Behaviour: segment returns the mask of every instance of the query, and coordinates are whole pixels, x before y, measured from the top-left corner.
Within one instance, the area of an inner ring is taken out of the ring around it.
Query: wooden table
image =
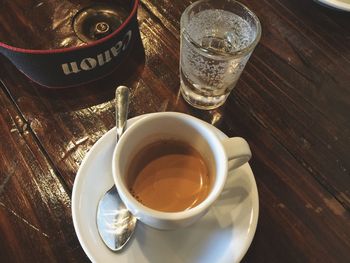
[[[138,16],[144,49],[144,57],[136,51],[125,79],[113,75],[91,85],[63,90],[49,90],[32,82],[3,57],[0,61],[0,245],[0,262],[88,262],[74,231],[71,213],[71,194],[76,173],[84,156],[98,139],[114,125],[113,94],[117,84],[127,84],[132,90],[132,99],[130,110],[131,117],[151,112],[168,111],[184,112],[198,117],[215,125],[228,135],[245,137],[251,146],[253,157],[250,164],[254,172],[259,193],[260,212],[257,230],[251,246],[243,260],[249,262],[350,262],[350,32],[350,14],[325,8],[310,0],[300,0],[242,1],[257,14],[261,21],[263,34],[237,85],[224,106],[217,110],[209,111],[196,110],[185,103],[179,94],[179,17],[191,1],[142,0]]]

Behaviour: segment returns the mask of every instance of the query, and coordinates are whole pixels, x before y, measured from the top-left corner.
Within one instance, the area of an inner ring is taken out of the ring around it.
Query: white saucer
[[[224,191],[219,199],[207,214],[199,221],[187,228],[171,231],[161,231],[153,229],[139,222],[133,237],[125,248],[119,253],[112,252],[105,246],[98,233],[96,222],[96,214],[98,201],[102,196],[113,184],[111,167],[112,153],[115,146],[116,130],[112,129],[97,141],[85,157],[79,169],[74,183],[72,197],[72,214],[75,230],[82,247],[91,261],[101,263],[117,262],[140,263],[144,262],[161,263],[178,263],[187,262],[191,263],[220,262],[239,262],[247,251],[252,241],[257,225],[259,208],[258,195],[255,179],[249,164],[244,165],[230,174]],[[228,137],[219,130],[211,126],[220,138]],[[129,126],[142,116],[128,120]]]
[[[330,7],[340,10],[346,11],[350,11],[350,0],[315,0],[315,1],[327,6]]]

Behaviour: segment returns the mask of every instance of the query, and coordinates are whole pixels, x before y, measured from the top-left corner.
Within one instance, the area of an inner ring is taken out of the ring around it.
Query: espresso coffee
[[[131,161],[127,176],[127,185],[132,195],[142,204],[152,209],[165,212],[177,212],[186,210],[196,206],[202,202],[209,193],[213,179],[207,166],[203,158],[199,152],[187,143],[173,140],[163,140],[150,144],[141,150]]]

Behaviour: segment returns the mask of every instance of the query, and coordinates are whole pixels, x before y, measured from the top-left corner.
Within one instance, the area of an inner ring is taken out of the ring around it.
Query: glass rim
[[[187,40],[194,46],[206,55],[210,55],[230,58],[235,57],[241,56],[249,53],[255,48],[261,37],[261,24],[259,19],[254,12],[250,10],[247,6],[235,0],[225,0],[239,5],[250,15],[254,22],[256,26],[256,34],[254,40],[249,43],[246,47],[232,52],[226,52],[215,50],[211,48],[205,48],[198,43],[189,35],[185,29],[182,29],[180,33],[186,35]],[[193,7],[201,3],[205,2],[209,2],[212,0],[200,0],[193,3],[187,7],[181,16],[181,21],[184,16],[188,14]]]

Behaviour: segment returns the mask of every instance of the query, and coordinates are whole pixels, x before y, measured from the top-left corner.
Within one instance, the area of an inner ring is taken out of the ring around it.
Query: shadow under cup
[[[213,202],[217,199],[221,192],[226,180],[227,168],[227,157],[220,141],[210,129],[206,123],[191,116],[179,113],[161,113],[148,116],[138,121],[124,132],[113,154],[113,172],[114,180],[120,196],[128,209],[141,221],[155,228],[162,229],[172,229],[187,226],[193,223],[205,214]],[[127,178],[129,167],[134,164],[132,162],[135,156],[148,145],[163,140],[169,140],[180,141],[188,144],[198,151],[203,159],[212,178],[211,188],[206,198],[195,207],[179,212],[164,212],[155,210],[145,206],[135,199],[130,192],[127,185]]]

